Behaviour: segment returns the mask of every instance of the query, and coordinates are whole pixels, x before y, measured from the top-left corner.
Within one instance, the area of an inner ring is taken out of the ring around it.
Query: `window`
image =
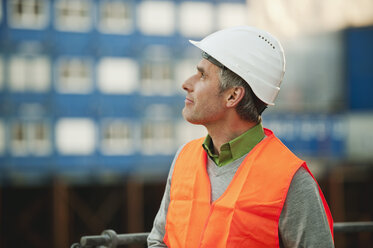
[[[214,18],[214,8],[211,3],[195,2],[184,2],[180,4],[179,15],[180,31],[184,36],[191,37],[202,37],[212,32],[214,25],[213,26]]]
[[[362,161],[372,161],[373,157],[372,149],[373,145],[373,136],[372,132],[365,130],[370,130],[373,124],[373,116],[369,113],[354,113],[356,114],[351,114],[346,122],[347,124],[343,131],[346,136],[347,133],[346,142],[346,154],[351,160]]]
[[[95,137],[96,139],[95,130],[96,132],[94,121],[87,118],[61,118],[56,125],[56,146],[59,153],[65,155],[88,155],[93,153],[95,149]]]
[[[129,94],[133,93],[136,89],[138,84],[138,66],[136,62],[132,59],[120,58],[102,58],[98,65],[98,86],[102,92],[112,94]]]
[[[15,28],[37,29],[41,29],[46,27],[48,21],[48,17],[49,9],[48,2],[45,0],[10,0],[8,2],[9,14],[8,12],[9,17],[8,17],[10,25]]]
[[[90,60],[81,58],[61,58],[57,64],[57,74],[58,80],[57,78],[58,85],[57,87],[59,92],[63,93],[76,94],[86,94],[91,92],[93,87],[92,78],[92,73],[91,69],[92,65]]]
[[[2,11],[2,1],[0,1],[0,22],[1,24],[3,14]]]
[[[92,5],[91,1],[87,0],[58,0],[55,5],[56,11],[56,28],[62,31],[85,32],[91,30],[92,20]]]
[[[134,131],[130,123],[123,120],[105,120],[102,125],[102,130],[101,149],[104,155],[126,155],[131,154],[135,151],[134,142],[134,136],[133,138]]]
[[[141,151],[145,154],[149,155],[154,154],[172,154],[175,148],[174,145],[174,127],[172,119],[173,115],[173,107],[169,104],[152,104],[147,106],[142,116],[144,119],[142,123],[141,130]]]
[[[142,1],[138,6],[138,24],[140,31],[147,35],[170,35],[174,33],[175,13],[174,3],[170,1]]]
[[[112,1],[101,1],[99,13],[100,22],[99,25],[100,30],[105,33],[114,33],[123,34],[127,33],[127,34],[131,32],[133,27],[133,18],[132,9],[130,3],[116,0]]]
[[[5,138],[6,140],[6,135],[4,122],[0,119],[0,155],[4,154],[5,152],[6,147],[5,146],[6,142]]]
[[[11,130],[11,150],[13,155],[18,156],[25,156],[28,154],[27,139],[27,124],[24,122],[20,121],[16,121],[12,123]]]
[[[247,25],[248,21],[248,8],[245,4],[235,3],[223,3],[218,6],[217,11],[218,29],[222,29],[230,27],[237,26]]]
[[[13,56],[10,60],[9,67],[10,65],[10,90],[17,92],[26,92],[24,91],[33,92],[44,92],[48,90],[50,86],[50,82],[51,78],[50,73],[50,63],[49,59],[43,56],[35,56],[31,57],[19,56]]]
[[[165,61],[144,61],[141,70],[141,93],[145,95],[172,95],[173,91],[172,69],[171,62]]]
[[[31,120],[15,120],[11,126],[11,151],[14,156],[27,156],[31,155],[36,156],[45,156],[51,153],[51,138],[49,124],[46,120],[37,120],[39,121]]]
[[[141,131],[142,139],[141,150],[145,155],[164,154],[172,154],[174,151],[174,147],[173,143],[174,137],[174,127],[170,121],[156,121],[147,121],[143,123]]]
[[[3,88],[4,80],[4,66],[2,58],[0,56],[0,90],[4,89]]]
[[[29,145],[29,150],[31,154],[38,156],[44,156],[50,154],[51,150],[51,148],[50,125],[45,121],[34,121],[30,123],[28,129],[29,133],[28,141]]]

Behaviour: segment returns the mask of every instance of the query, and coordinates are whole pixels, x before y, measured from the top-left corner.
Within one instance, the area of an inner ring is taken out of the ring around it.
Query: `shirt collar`
[[[211,159],[219,166],[223,166],[243,156],[251,151],[264,137],[264,132],[261,122],[241,135],[232,140],[227,143],[223,144],[220,149],[220,154],[218,155],[213,153],[214,149],[213,144],[211,137],[207,135],[202,146],[205,150]]]

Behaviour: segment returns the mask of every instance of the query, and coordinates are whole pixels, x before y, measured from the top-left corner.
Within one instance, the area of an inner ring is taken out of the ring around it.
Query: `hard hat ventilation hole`
[[[263,36],[261,35],[259,35],[257,36],[266,42],[274,49],[275,49],[275,45],[274,47],[273,44]]]

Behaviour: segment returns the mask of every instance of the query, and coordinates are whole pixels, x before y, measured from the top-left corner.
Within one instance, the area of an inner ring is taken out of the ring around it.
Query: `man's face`
[[[185,101],[185,106],[182,112],[185,119],[191,123],[205,125],[212,124],[224,117],[225,107],[224,95],[220,94],[219,81],[219,74],[220,68],[205,59],[202,59],[197,66],[197,72],[183,83],[182,87],[187,93]]]

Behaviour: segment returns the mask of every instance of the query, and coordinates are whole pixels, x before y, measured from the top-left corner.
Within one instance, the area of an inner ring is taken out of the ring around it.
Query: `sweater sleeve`
[[[164,238],[165,232],[166,220],[168,208],[170,201],[170,196],[171,180],[174,166],[177,158],[179,154],[183,147],[184,146],[180,147],[175,156],[170,169],[168,176],[165,190],[161,203],[160,207],[154,221],[153,227],[148,237],[147,242],[149,248],[156,248],[167,247],[163,240]]]
[[[319,192],[317,184],[305,168],[301,167],[293,177],[282,212],[280,216],[279,225],[280,247],[290,248],[301,247],[322,247],[327,248],[334,247],[334,244],[327,219]]]

